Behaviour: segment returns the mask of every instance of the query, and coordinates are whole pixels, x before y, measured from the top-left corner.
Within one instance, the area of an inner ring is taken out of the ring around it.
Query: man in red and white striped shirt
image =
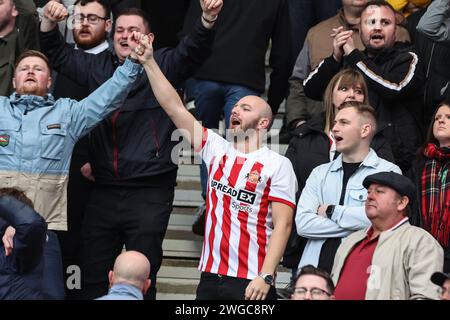
[[[276,293],[274,285],[275,271],[284,251],[290,233],[295,205],[296,179],[290,160],[262,145],[263,138],[272,121],[272,114],[269,105],[262,99],[256,96],[248,96],[241,99],[234,107],[230,119],[230,127],[233,137],[232,144],[213,132],[202,127],[185,108],[177,93],[161,72],[155,61],[152,57],[144,66],[153,91],[158,101],[178,128],[183,130],[183,135],[201,155],[208,168],[209,174],[204,244],[199,269],[203,272],[197,291],[197,299],[276,299]],[[140,52],[144,52],[144,48],[152,46],[150,40],[146,35],[140,42]]]

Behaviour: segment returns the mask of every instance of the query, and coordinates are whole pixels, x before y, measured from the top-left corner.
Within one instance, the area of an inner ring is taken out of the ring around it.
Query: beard
[[[38,83],[34,83],[30,84],[24,83],[23,85],[16,89],[16,91],[18,94],[25,95],[29,95],[44,96],[47,94],[47,90],[40,87],[39,87]]]
[[[86,31],[86,29],[77,29],[79,30],[74,29],[73,34],[75,43],[76,43],[78,47],[84,50],[87,50],[95,47],[100,44],[106,40],[106,32],[101,32],[97,33],[90,31],[89,35],[86,34],[82,36],[80,35],[82,31]]]

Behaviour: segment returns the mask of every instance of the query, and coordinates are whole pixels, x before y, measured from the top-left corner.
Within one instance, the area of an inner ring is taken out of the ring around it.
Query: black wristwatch
[[[326,211],[327,217],[330,218],[332,217],[335,207],[335,205],[328,205]]]
[[[266,284],[271,285],[273,285],[274,279],[273,275],[261,272],[257,275],[260,277],[264,280]]]
[[[130,56],[132,55],[129,55],[128,58],[131,62],[138,64],[140,64],[140,61],[137,59]]]

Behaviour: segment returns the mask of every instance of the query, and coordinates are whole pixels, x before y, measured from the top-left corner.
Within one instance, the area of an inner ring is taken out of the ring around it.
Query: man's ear
[[[12,80],[12,84],[14,89],[16,89],[15,78],[15,76]]]
[[[109,286],[111,288],[114,282],[114,273],[111,269],[108,274]]]
[[[47,80],[47,89],[50,89],[52,84],[52,78],[50,75]]]
[[[372,125],[368,123],[364,124],[363,124],[361,128],[361,136],[362,138],[366,138],[368,136],[372,133],[372,129],[373,129]]]
[[[11,15],[13,17],[17,17],[19,13],[18,12],[15,5],[13,3]],[[10,1],[14,2],[12,0]]]
[[[268,132],[270,125],[270,120],[267,118],[261,118],[259,121],[258,125],[258,129],[266,129]]]
[[[400,199],[397,209],[398,211],[402,211],[405,210],[409,203],[409,198],[406,196],[402,196]]]
[[[151,33],[149,33],[146,35],[150,38],[149,39],[150,44],[152,44],[154,40],[155,37],[153,33],[149,32]]]
[[[105,22],[105,31],[109,33],[110,31],[111,33],[112,27],[112,21],[111,19],[107,19]]]
[[[144,285],[142,291],[144,295],[145,295],[150,287],[151,283],[151,281],[152,280],[149,279],[145,280]]]

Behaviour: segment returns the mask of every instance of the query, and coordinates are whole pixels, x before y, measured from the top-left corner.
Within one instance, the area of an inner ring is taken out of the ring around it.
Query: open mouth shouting
[[[128,44],[128,41],[126,40],[121,40],[119,43],[122,48],[124,49],[128,49],[130,48]]]
[[[384,36],[380,33],[375,33],[373,34],[372,34],[370,38],[371,42],[376,43],[382,43],[384,40]]]
[[[343,139],[343,137],[338,134],[334,133],[333,135],[337,145],[338,142],[341,142]]]
[[[230,123],[232,127],[240,126],[241,122],[240,119],[235,116],[231,116]]]

